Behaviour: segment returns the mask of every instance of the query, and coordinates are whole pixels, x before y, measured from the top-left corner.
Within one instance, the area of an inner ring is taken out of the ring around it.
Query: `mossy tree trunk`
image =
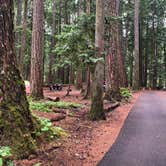
[[[105,116],[103,106],[103,86],[104,70],[103,63],[99,61],[95,64],[94,72],[93,70],[92,75],[92,100],[91,107],[89,115],[91,120],[98,120],[105,119]],[[95,45],[97,49],[96,56],[97,58],[101,58],[102,57],[102,53],[104,49],[104,39],[103,41],[104,33],[104,11],[103,13],[104,7],[103,0],[97,0],[96,3],[96,26],[95,41]]]
[[[31,153],[34,149],[34,141],[31,136],[31,134],[34,130],[34,127],[31,115],[29,109],[28,101],[27,100],[25,91],[25,87],[24,83],[16,66],[16,57],[14,51],[14,43],[13,22],[14,8],[13,4],[13,0],[0,0],[0,146],[10,146],[17,157],[24,157]]]

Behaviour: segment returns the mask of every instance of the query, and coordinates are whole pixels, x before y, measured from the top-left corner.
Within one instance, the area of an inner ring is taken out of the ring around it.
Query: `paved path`
[[[115,143],[112,147],[106,154],[102,160],[97,166],[166,166],[166,91],[165,95],[161,92],[154,92],[146,92],[141,95],[138,100],[136,104],[130,113],[117,139]]]

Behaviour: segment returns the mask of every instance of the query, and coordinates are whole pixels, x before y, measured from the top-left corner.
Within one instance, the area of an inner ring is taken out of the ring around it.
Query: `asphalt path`
[[[98,166],[166,166],[166,91],[164,96],[162,92],[156,92],[153,91],[149,92],[145,92],[140,96],[125,122],[119,135],[116,141],[110,149],[99,163]]]

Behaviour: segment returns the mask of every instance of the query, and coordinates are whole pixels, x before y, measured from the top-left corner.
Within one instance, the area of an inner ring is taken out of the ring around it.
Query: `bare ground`
[[[83,104],[84,106],[82,109],[74,112],[75,117],[68,116],[62,121],[52,123],[56,126],[60,126],[69,134],[69,138],[64,138],[60,140],[56,140],[50,143],[43,143],[37,153],[32,155],[28,158],[23,160],[15,161],[15,166],[34,166],[34,164],[39,163],[43,166],[95,166],[102,158],[115,141],[122,127],[127,116],[137,99],[141,93],[134,93],[132,98],[129,103],[122,103],[121,106],[112,112],[107,113],[107,121],[92,122],[88,120],[87,115],[90,105],[90,100],[82,100],[82,97],[80,95],[80,91],[74,90],[71,92],[71,96],[65,97],[66,90],[59,92],[50,92],[49,90],[45,90],[45,96],[53,98],[60,97],[62,101],[69,101]],[[41,116],[48,117],[53,115],[47,113],[43,113],[35,113]],[[110,104],[106,102],[105,107],[106,107]]]

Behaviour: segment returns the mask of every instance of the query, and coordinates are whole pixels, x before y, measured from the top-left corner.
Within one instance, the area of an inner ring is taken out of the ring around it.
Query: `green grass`
[[[44,112],[51,112],[53,107],[56,108],[65,109],[78,108],[82,107],[82,105],[74,103],[66,102],[60,102],[44,101],[35,101],[29,100],[30,105],[30,109],[32,110],[36,110]]]

